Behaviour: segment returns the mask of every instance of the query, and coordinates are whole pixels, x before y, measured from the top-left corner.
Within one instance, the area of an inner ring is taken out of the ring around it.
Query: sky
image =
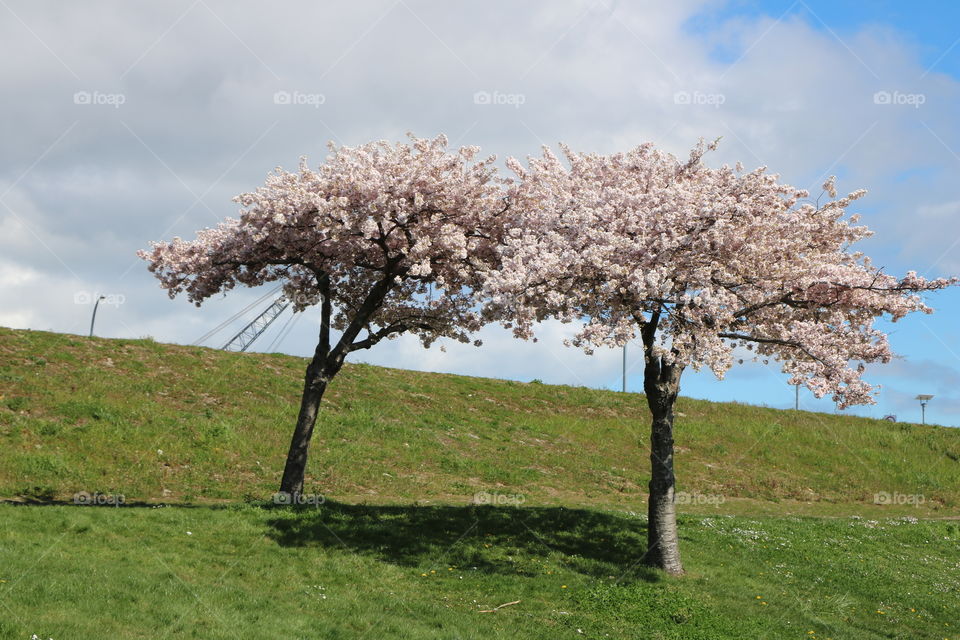
[[[0,132],[0,326],[86,334],[95,298],[104,294],[97,316],[96,335],[190,344],[268,292],[238,289],[196,308],[183,299],[170,300],[134,253],[152,241],[186,237],[238,212],[231,197],[256,188],[274,167],[295,168],[301,155],[315,166],[327,157],[327,141],[348,145],[446,133],[453,145],[479,145],[487,155],[526,157],[563,141],[582,151],[613,152],[649,141],[682,156],[702,137],[723,140],[708,162],[765,166],[791,184],[816,191],[828,175],[837,175],[839,191],[869,190],[855,209],[876,233],[860,247],[888,272],[900,275],[911,269],[929,277],[960,275],[960,121],[960,7],[944,2],[787,0],[555,1],[460,3],[419,0],[374,0],[354,3],[185,1],[64,3],[0,0]],[[400,338],[354,354],[352,360],[403,368],[620,389],[622,351],[605,349],[590,356],[562,345],[572,326],[546,323],[536,343],[518,341],[495,325],[481,331],[482,348],[451,343],[424,351],[415,339]],[[929,422],[960,427],[960,287],[927,297],[938,312],[887,325],[898,360],[869,368],[867,379],[880,385],[876,405],[848,409],[853,414],[919,421],[919,393],[935,394],[927,413]],[[718,381],[708,372],[686,372],[683,396],[792,408],[795,392],[775,365],[745,364]],[[311,354],[319,331],[316,309],[281,316],[252,349]],[[640,349],[627,346],[627,390],[642,390]],[[265,301],[203,344],[218,347],[269,302]],[[801,409],[834,412],[833,403],[801,390]]]

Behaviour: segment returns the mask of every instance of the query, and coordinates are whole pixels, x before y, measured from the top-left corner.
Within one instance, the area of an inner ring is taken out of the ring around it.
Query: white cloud
[[[736,18],[693,30],[689,19],[718,3],[490,2],[480,6],[421,1],[339,4],[297,3],[255,8],[220,1],[153,4],[68,4],[53,10],[22,0],[7,4],[21,18],[0,22],[0,79],[8,97],[0,106],[6,128],[0,181],[0,217],[0,249],[5,267],[31,280],[0,279],[5,324],[81,332],[86,321],[71,302],[75,290],[123,292],[127,302],[97,318],[105,334],[189,342],[260,294],[235,292],[199,311],[182,301],[169,302],[133,255],[151,240],[186,235],[236,211],[229,197],[258,185],[274,165],[294,166],[302,153],[321,163],[327,139],[353,144],[376,138],[399,139],[408,129],[425,136],[444,130],[456,144],[480,144],[486,153],[524,156],[563,139],[578,149],[608,151],[652,140],[681,155],[700,137],[725,137],[714,161],[765,164],[798,186],[817,186],[827,172],[841,175],[840,189],[869,188],[865,221],[879,232],[867,248],[892,271],[960,272],[960,219],[953,178],[960,164],[959,82],[943,73],[926,73],[913,46],[892,27],[866,27],[838,39],[814,21],[793,17]],[[378,347],[369,359],[396,366],[617,387],[620,354],[611,352],[588,358],[560,345],[563,326],[546,326],[540,344],[520,343],[498,329],[484,330],[484,349],[453,345],[445,355],[405,339]],[[310,351],[316,327],[301,321],[282,347],[302,354]],[[523,95],[521,106],[474,104],[477,90]],[[277,90],[323,95],[322,105],[274,103]],[[123,95],[122,105],[74,103],[75,92]],[[922,105],[876,103],[876,92],[923,95]]]

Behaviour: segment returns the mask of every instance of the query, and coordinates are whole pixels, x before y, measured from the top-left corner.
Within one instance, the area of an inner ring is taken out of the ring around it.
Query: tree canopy
[[[514,158],[507,163],[519,178],[510,188],[511,223],[502,248],[503,268],[487,282],[487,292],[520,337],[530,337],[536,321],[551,317],[583,323],[573,342],[586,348],[622,345],[645,330],[657,332],[653,352],[666,362],[711,369],[719,377],[745,357],[778,360],[794,384],[804,383],[818,398],[830,393],[841,406],[872,402],[871,386],[861,378],[864,363],[889,361],[892,355],[886,334],[875,327],[875,319],[885,315],[895,321],[913,311],[931,312],[919,294],[945,287],[954,281],[946,279],[927,280],[910,271],[902,279],[884,273],[850,246],[872,233],[846,209],[866,192],[861,189],[838,199],[833,178],[827,179],[820,198],[814,202],[807,191],[785,184],[762,167],[746,172],[741,166],[709,168],[702,157],[716,145],[699,143],[685,162],[646,143],[628,152],[607,155],[575,152],[563,145],[563,161],[548,148],[525,166]]]
[[[238,285],[255,286],[278,280],[298,311],[327,296],[331,304],[330,328],[354,334],[344,346],[349,351],[373,346],[378,340],[405,332],[416,334],[427,346],[441,336],[463,341],[483,324],[476,296],[480,275],[495,268],[502,231],[503,193],[491,157],[474,163],[478,147],[464,147],[449,153],[444,135],[430,140],[411,137],[410,144],[369,143],[356,147],[331,147],[332,155],[315,171],[303,160],[296,174],[277,169],[262,187],[234,198],[243,208],[240,217],[198,232],[196,239],[154,243],[151,250],[139,252],[172,298],[181,292],[198,305],[216,293],[228,291]],[[368,330],[364,338],[353,340],[364,329]]]

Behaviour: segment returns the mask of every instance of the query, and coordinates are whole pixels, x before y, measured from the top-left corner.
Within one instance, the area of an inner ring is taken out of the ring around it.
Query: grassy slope
[[[682,516],[680,523],[688,575],[681,579],[664,578],[639,567],[644,537],[644,518],[598,509],[580,510],[557,507],[385,506],[331,504],[319,509],[266,508],[242,503],[230,506],[144,507],[0,506],[0,638],[28,640],[31,634],[56,640],[195,638],[199,640],[360,638],[561,639],[567,638],[683,640],[888,639],[960,639],[960,576],[958,523],[941,520],[924,521]],[[495,613],[479,612],[519,600]]]
[[[207,501],[268,498],[278,483],[298,400],[304,360],[280,355],[237,354],[144,341],[98,339],[0,328],[0,496],[67,498],[77,491],[123,493],[128,501]],[[328,393],[311,450],[308,489],[339,499],[377,503],[417,500],[466,505],[478,491],[521,494],[527,504],[604,505],[643,511],[647,476],[647,412],[643,395],[347,365]],[[683,507],[687,512],[952,515],[960,503],[960,430],[683,399],[678,401],[677,464],[680,491],[727,500],[719,509],[709,504]],[[875,492],[923,496],[923,505],[873,507]]]
[[[277,485],[304,361],[284,356],[241,355],[141,341],[112,341],[0,329],[0,496],[64,500],[77,490],[123,493],[128,501],[165,502],[175,506],[115,508],[0,505],[0,638],[91,638],[642,638],[696,640],[794,638],[960,638],[960,522],[897,518],[893,515],[954,515],[960,494],[959,431],[682,399],[678,433],[681,490],[726,499],[721,505],[688,506],[679,526],[688,576],[672,580],[640,567],[645,537],[644,502],[646,413],[643,396],[352,366],[335,383],[315,441],[309,485],[338,500],[317,508],[274,508],[264,500]],[[878,491],[925,495],[922,508],[874,506],[871,497]],[[477,490],[524,497],[522,508],[468,505]],[[867,519],[792,517],[795,512],[841,515],[864,513]],[[494,614],[478,611],[517,600]]]

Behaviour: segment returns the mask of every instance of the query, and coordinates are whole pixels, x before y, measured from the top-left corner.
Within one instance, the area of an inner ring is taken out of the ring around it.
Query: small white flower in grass
[[[192,532],[191,531],[187,531],[186,534],[187,535],[192,535]]]
[[[163,451],[162,449],[158,449],[157,452],[158,455],[163,455]]]

